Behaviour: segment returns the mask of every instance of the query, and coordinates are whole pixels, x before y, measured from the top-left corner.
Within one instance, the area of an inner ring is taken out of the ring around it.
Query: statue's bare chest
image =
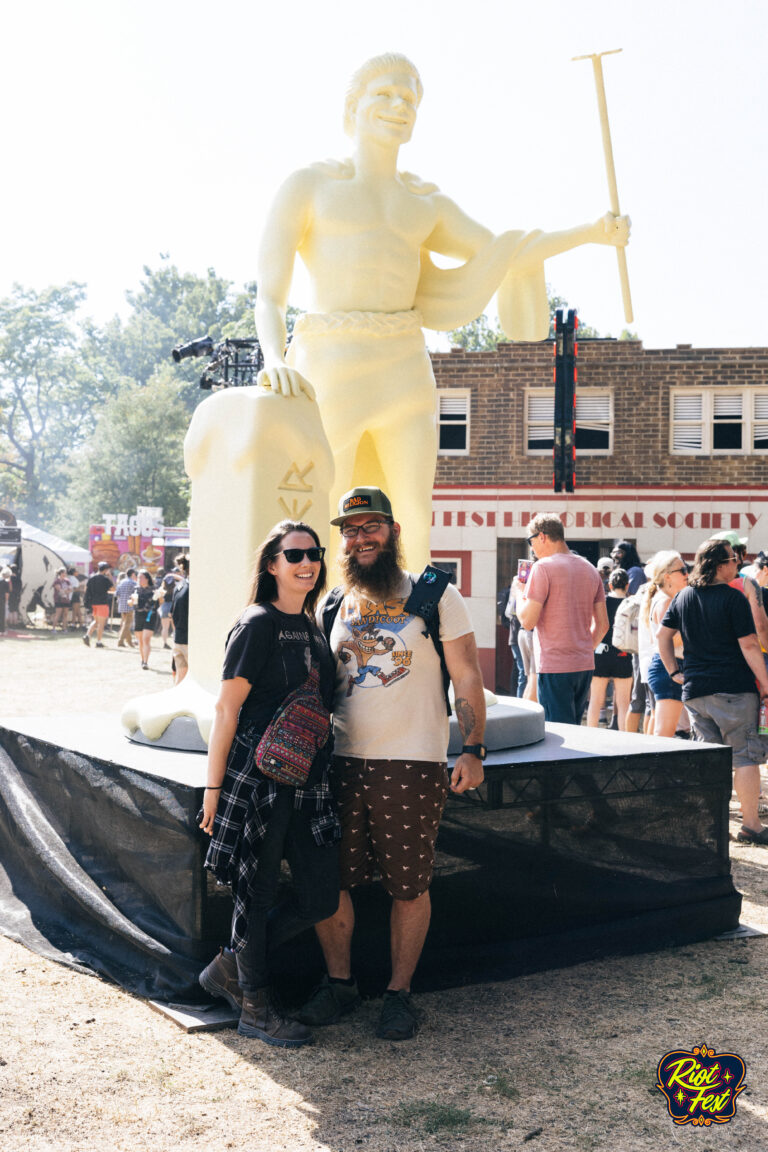
[[[432,233],[437,212],[430,196],[418,196],[410,192],[398,182],[383,184],[364,183],[353,180],[329,181],[321,191],[315,206],[315,226],[327,234],[345,235],[385,233],[419,245]]]

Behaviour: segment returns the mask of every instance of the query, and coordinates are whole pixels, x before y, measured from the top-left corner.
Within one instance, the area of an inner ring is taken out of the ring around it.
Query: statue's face
[[[381,74],[367,84],[358,101],[355,114],[355,135],[372,137],[400,144],[409,141],[415,124],[418,99],[415,79],[408,72],[394,72]]]

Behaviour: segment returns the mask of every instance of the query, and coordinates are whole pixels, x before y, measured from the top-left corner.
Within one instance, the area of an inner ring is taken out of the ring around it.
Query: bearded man
[[[314,1026],[334,1023],[361,1002],[349,960],[355,917],[349,889],[372,880],[376,872],[391,898],[391,975],[376,1034],[392,1041],[412,1037],[419,1017],[410,997],[411,980],[423,948],[430,920],[430,886],[438,826],[449,789],[460,794],[483,781],[485,701],[474,635],[464,601],[455,586],[447,585],[439,601],[439,633],[445,664],[454,689],[455,710],[465,746],[449,776],[446,762],[449,730],[440,657],[422,619],[405,609],[417,578],[401,567],[400,526],[394,519],[389,499],[379,488],[356,487],[340,498],[338,516],[330,522],[340,527],[343,595],[329,636],[339,666],[334,715],[335,755],[333,775],[342,827],[340,904],[334,916],[316,925],[328,972],[296,1018]],[[324,620],[324,605],[317,616]]]

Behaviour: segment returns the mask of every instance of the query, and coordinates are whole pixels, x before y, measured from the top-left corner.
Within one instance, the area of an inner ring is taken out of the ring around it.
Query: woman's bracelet
[[[204,790],[209,790],[218,791],[222,790],[222,786],[206,786],[205,785]]]

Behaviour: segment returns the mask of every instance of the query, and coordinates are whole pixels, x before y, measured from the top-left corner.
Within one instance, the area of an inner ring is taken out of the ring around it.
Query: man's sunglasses
[[[310,562],[317,562],[322,561],[326,550],[324,547],[319,547],[315,546],[306,549],[296,548],[283,549],[275,554],[279,556],[282,552],[289,564],[300,564],[305,555]]]

